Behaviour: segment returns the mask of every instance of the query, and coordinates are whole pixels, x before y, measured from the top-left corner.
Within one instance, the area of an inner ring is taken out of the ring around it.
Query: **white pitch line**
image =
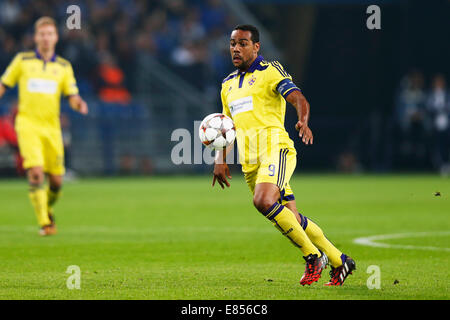
[[[390,244],[374,242],[376,241],[393,239],[410,238],[422,237],[433,236],[445,236],[450,235],[450,231],[440,231],[438,232],[425,232],[403,233],[393,234],[377,235],[366,237],[355,238],[352,242],[361,245],[383,248],[393,248],[415,250],[424,250],[443,251],[450,252],[450,248],[429,246],[402,245],[398,244]]]

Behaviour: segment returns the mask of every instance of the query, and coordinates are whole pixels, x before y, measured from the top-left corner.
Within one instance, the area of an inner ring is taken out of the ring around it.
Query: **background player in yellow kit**
[[[29,184],[29,195],[40,226],[40,232],[42,236],[56,234],[56,229],[52,208],[60,194],[65,171],[64,164],[64,151],[59,117],[61,94],[67,98],[71,107],[83,114],[88,114],[88,107],[86,103],[78,94],[78,90],[70,62],[56,55],[55,48],[58,38],[56,22],[51,17],[42,17],[36,21],[34,39],[37,48],[33,51],[18,53],[5,71],[1,78],[0,91],[0,98],[4,93],[6,89],[18,85],[19,109],[15,124],[21,154],[24,159],[23,165],[26,170]],[[45,174],[48,174],[48,187],[44,188]]]
[[[302,285],[313,283],[319,279],[328,262],[331,264],[331,280],[326,285],[342,285],[346,278],[355,268],[355,262],[336,248],[324,235],[322,231],[313,221],[298,213],[293,192],[288,182],[296,167],[296,151],[293,143],[285,129],[284,124],[286,100],[296,108],[299,120],[296,125],[300,137],[306,145],[313,143],[313,134],[308,125],[310,108],[309,104],[299,88],[293,83],[291,77],[278,62],[266,62],[258,53],[260,48],[259,31],[252,25],[240,25],[235,28],[230,37],[230,51],[233,64],[238,69],[225,78],[222,84],[221,96],[223,107],[223,113],[231,117],[235,123],[240,160],[246,181],[252,191],[254,206],[302,251],[306,264],[306,269],[300,281]],[[222,187],[230,185],[226,178],[231,178],[229,169],[225,161],[227,152],[217,151],[212,185],[217,181]]]

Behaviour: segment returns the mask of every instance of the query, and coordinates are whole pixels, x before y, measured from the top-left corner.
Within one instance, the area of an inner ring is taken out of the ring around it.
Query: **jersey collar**
[[[253,62],[250,66],[247,71],[248,73],[252,73],[256,70],[260,68],[258,68],[260,65],[261,61],[265,60],[264,59],[260,54]]]
[[[37,58],[43,60],[42,56],[39,53],[37,49],[35,49],[35,53]],[[50,60],[51,62],[55,62],[56,60],[56,53],[54,53]]]

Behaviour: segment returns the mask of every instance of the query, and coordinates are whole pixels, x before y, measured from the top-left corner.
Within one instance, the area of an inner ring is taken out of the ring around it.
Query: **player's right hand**
[[[88,106],[86,102],[77,94],[69,97],[69,104],[71,107],[72,108],[77,111],[83,115],[87,115],[88,113]]]
[[[225,185],[230,188],[230,183],[228,182],[227,177],[230,179],[232,178],[230,172],[228,165],[226,163],[222,164],[215,164],[213,174],[213,179],[212,186],[214,187],[216,180],[218,182],[222,189],[224,189],[224,185]]]
[[[78,111],[83,115],[87,115],[89,110],[88,111],[88,106],[86,102],[82,99],[81,100],[79,106],[79,107]]]

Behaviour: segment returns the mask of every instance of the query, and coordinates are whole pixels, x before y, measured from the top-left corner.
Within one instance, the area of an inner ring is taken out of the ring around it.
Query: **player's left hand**
[[[299,136],[306,145],[311,144],[313,144],[313,135],[311,130],[306,122],[298,121],[296,125],[295,126],[296,130],[299,131]]]

